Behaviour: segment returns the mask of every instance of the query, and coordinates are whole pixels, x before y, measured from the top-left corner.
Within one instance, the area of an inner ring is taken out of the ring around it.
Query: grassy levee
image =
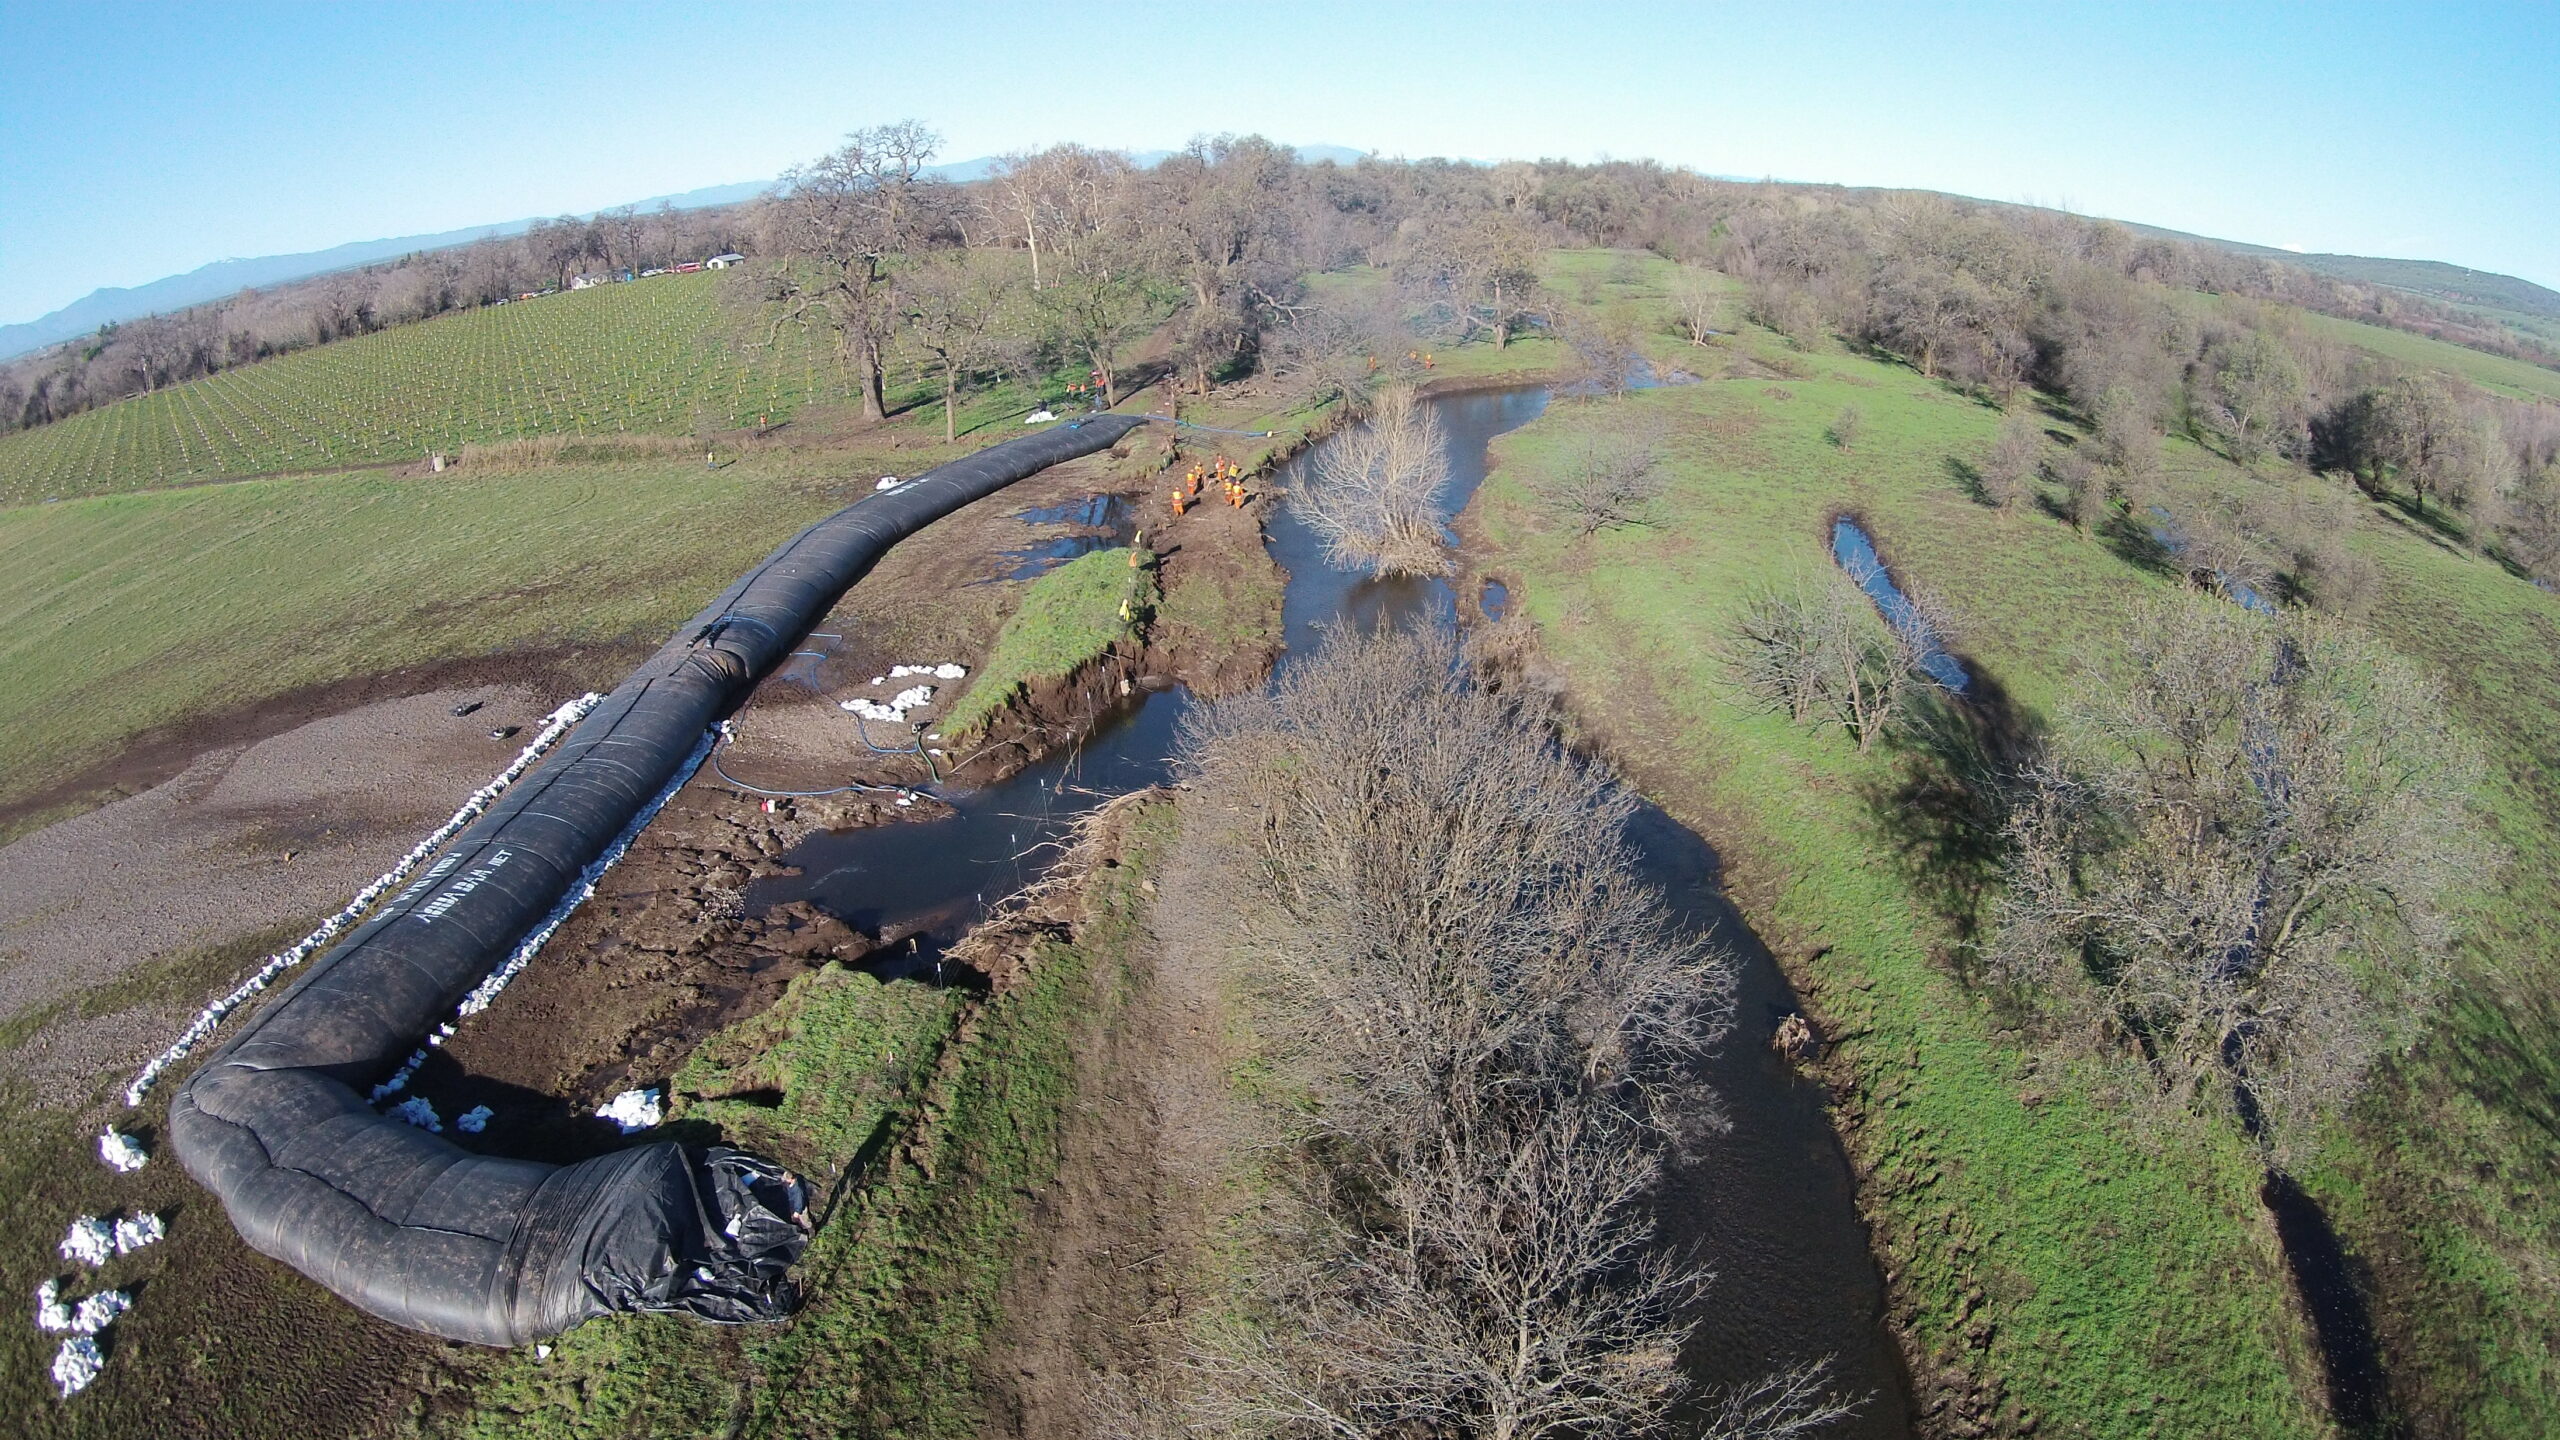
[[[1754,713],[1731,689],[1716,641],[1754,583],[1790,567],[1826,567],[1825,518],[1844,509],[1863,516],[1900,573],[1938,592],[1959,618],[1963,648],[2028,718],[2049,713],[2082,664],[2109,665],[2127,606],[2171,580],[2041,514],[2002,517],[1967,498],[1958,464],[1979,462],[1996,436],[1997,415],[1899,367],[1839,354],[1785,354],[1757,334],[1744,344],[1787,371],[1644,394],[1615,406],[1565,405],[1496,445],[1500,465],[1478,501],[1490,567],[1510,578],[1584,717],[1638,779],[1725,851],[1745,913],[1778,950],[1840,1043],[1830,1063],[1904,1329],[1929,1376],[1948,1365],[1998,1382],[2012,1424],[2031,1411],[2045,1434],[2302,1434],[2323,1428],[2320,1371],[2257,1193],[2259,1167],[2228,1124],[2133,1122],[2106,1068],[2039,1055],[1970,984],[1958,910],[1984,901],[1971,877],[1931,865],[1928,827],[1904,790],[1911,756],[1859,756],[1847,739]],[[2396,1397],[2426,1433],[2531,1434],[2557,1396],[2554,1172],[2560,1035],[2552,708],[2560,703],[2560,606],[2479,558],[2441,547],[2379,509],[2358,542],[2389,576],[2374,627],[2452,680],[2462,718],[2504,763],[2488,807],[2520,865],[2471,899],[2460,981],[2426,1044],[2387,1067],[2303,1178],[2366,1266]],[[1534,479],[1567,461],[1576,432],[1644,411],[1672,435],[1672,485],[1649,526],[1578,541],[1533,501]],[[2257,484],[2219,457],[2177,440],[2164,451],[2173,494]],[[1850,403],[1866,417],[1854,450],[1826,442],[1824,426]]]
[[[740,1333],[646,1316],[612,1316],[569,1333],[546,1359],[524,1350],[504,1358],[450,1431],[480,1438],[880,1435],[916,1440],[986,1434],[978,1366],[1037,1191],[1057,1172],[1060,1130],[1074,1097],[1074,1058],[1125,1001],[1128,956],[1143,939],[1143,885],[1169,833],[1170,808],[1157,805],[1129,817],[1116,864],[1089,873],[1075,939],[1039,941],[1027,982],[973,1004],[920,986],[819,971],[772,1011],[708,1041],[678,1080],[677,1126],[719,1124],[728,1135],[771,1147],[816,1180],[827,1204],[803,1270],[806,1308],[783,1326]],[[736,1087],[780,1089],[779,1101],[760,1106],[706,1097]]]
[[[955,740],[978,731],[1016,694],[1043,680],[1061,679],[1103,656],[1147,620],[1158,598],[1153,554],[1145,550],[1123,547],[1090,552],[1030,582],[967,690],[940,719],[945,735]]]

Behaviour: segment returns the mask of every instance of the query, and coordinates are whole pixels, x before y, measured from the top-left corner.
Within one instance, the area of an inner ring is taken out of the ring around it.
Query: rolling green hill
[[[411,459],[462,445],[540,435],[689,434],[704,417],[723,428],[785,417],[806,403],[844,400],[854,392],[824,342],[787,329],[770,349],[733,344],[716,297],[717,275],[669,276],[448,315],[234,369],[0,439],[0,505],[253,474],[337,468]]]
[[[2411,367],[2449,372],[2508,398],[2560,400],[2560,372],[2419,335],[2306,312],[2301,316],[2307,329]]]

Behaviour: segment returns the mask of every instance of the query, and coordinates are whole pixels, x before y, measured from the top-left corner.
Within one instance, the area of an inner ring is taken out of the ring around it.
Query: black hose
[[[987,449],[836,512],[784,543],[684,626],[413,882],[263,1008],[187,1082],[171,1104],[168,1135],[186,1171],[218,1198],[245,1241],[380,1318],[433,1335],[493,1345],[522,1344],[616,1310],[682,1311],[725,1322],[779,1318],[797,1305],[786,1271],[807,1241],[789,1219],[795,1200],[779,1170],[732,1151],[656,1143],[565,1166],[470,1154],[441,1137],[375,1112],[364,1096],[583,880],[583,873],[691,759],[704,730],[734,708],[889,547],[925,525],[1035,472],[1115,444],[1141,421],[1098,414]]]
[[[913,798],[917,792],[907,787],[852,782],[845,785],[821,790],[780,790],[763,788],[737,779],[721,767],[716,752],[709,758],[712,768],[722,781],[742,792],[769,798],[823,798],[856,791],[897,794]]]

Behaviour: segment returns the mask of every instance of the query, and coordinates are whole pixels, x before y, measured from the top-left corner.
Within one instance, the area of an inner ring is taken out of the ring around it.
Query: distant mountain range
[[[436,233],[353,242],[314,252],[221,261],[137,287],[105,287],[36,320],[0,326],[0,361],[93,332],[102,326],[206,303],[248,289],[272,286],[485,238],[520,233],[536,222],[530,218]],[[2376,285],[2475,310],[2548,338],[2560,339],[2560,293],[2522,279],[2440,262],[2297,252],[2133,224],[2135,231],[2218,246],[2239,253],[2267,256],[2354,283]],[[748,201],[774,182],[758,181],[707,187],[633,202],[635,208],[704,208]],[[999,157],[987,156],[934,167],[930,172],[957,183],[987,176]],[[1366,153],[1331,144],[1298,147],[1302,159],[1351,164]],[[1150,149],[1131,156],[1141,166],[1154,166],[1178,151]]]
[[[94,331],[103,325],[184,309],[250,289],[273,286],[425,251],[461,245],[487,237],[520,233],[535,223],[531,218],[430,234],[351,242],[319,251],[263,257],[226,259],[136,287],[105,287],[33,321],[0,326],[0,359],[7,359]],[[735,203],[760,193],[770,181],[708,187],[637,202],[639,208],[652,209],[662,202],[682,210]]]
[[[216,261],[188,272],[133,287],[106,287],[32,321],[0,326],[0,361],[96,331],[102,326],[204,304],[249,289],[274,286],[426,251],[461,245],[483,238],[521,233],[536,222],[529,218],[436,233],[352,242],[313,252]],[[747,201],[771,187],[770,180],[707,187],[633,202],[634,209],[653,209],[663,203],[678,209],[705,208]],[[989,156],[933,167],[930,173],[955,182],[973,181],[988,174],[999,158]],[[1336,145],[1301,146],[1298,154],[1310,161],[1333,160],[1347,165],[1365,153]],[[1151,166],[1179,152],[1155,149],[1132,156],[1141,166]]]

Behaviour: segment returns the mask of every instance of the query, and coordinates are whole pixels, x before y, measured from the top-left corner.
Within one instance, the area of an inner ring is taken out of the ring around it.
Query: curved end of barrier
[[[383,1320],[446,1338],[495,1346],[523,1345],[616,1310],[677,1312],[724,1324],[782,1319],[799,1300],[787,1273],[809,1243],[805,1190],[786,1170],[723,1146],[697,1153],[667,1141],[563,1165],[480,1155],[374,1109],[361,1091],[416,1051],[419,1038],[487,983],[492,967],[579,889],[701,755],[704,735],[888,547],[915,529],[1046,467],[1115,445],[1146,417],[1102,412],[965,457],[807,528],[735,584],[573,728],[550,759],[448,843],[437,862],[272,1001],[172,1097],[170,1144],[188,1173],[218,1198],[245,1241]]]

